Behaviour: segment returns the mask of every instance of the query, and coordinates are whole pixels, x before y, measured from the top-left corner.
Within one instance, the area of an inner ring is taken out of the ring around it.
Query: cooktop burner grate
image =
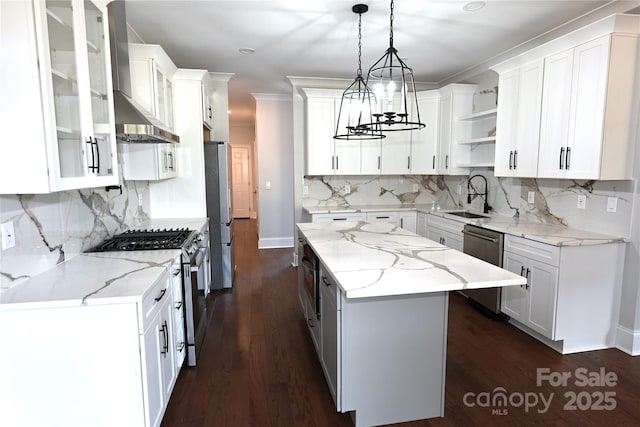
[[[122,233],[104,241],[86,252],[134,251],[141,250],[180,249],[191,234],[191,230],[184,228],[179,229],[131,230]]]

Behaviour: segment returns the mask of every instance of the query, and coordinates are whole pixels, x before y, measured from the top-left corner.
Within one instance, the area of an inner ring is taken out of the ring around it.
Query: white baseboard
[[[616,347],[622,351],[630,355],[635,356],[640,355],[640,331],[635,331],[625,327],[618,325],[617,329],[616,340]]]
[[[278,238],[259,238],[258,245],[259,249],[284,248],[294,247],[294,241],[293,237],[280,237]]]

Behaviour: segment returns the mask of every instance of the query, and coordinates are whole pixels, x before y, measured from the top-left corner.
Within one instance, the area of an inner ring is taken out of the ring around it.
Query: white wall
[[[256,143],[258,155],[259,243],[259,248],[293,247],[293,162],[292,103],[290,98],[278,95],[260,94],[253,94],[256,101]]]

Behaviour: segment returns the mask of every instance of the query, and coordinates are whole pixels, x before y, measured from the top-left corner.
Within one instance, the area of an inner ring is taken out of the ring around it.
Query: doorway
[[[252,184],[251,155],[249,146],[231,146],[232,172],[232,190],[233,210],[232,212],[233,218],[250,218],[252,210],[251,202],[252,196]]]

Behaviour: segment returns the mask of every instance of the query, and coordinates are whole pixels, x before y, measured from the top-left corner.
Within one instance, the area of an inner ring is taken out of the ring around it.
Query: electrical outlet
[[[1,225],[2,243],[2,249],[5,250],[14,247],[16,244],[15,234],[13,222],[9,221]]]
[[[535,201],[535,192],[531,191],[529,191],[527,197],[528,195],[527,199],[528,203],[533,204]]]
[[[586,195],[578,195],[577,206],[578,209],[586,209]]]
[[[303,188],[303,196],[305,196],[309,194],[309,187],[306,185],[304,185]]]
[[[398,180],[399,184],[403,184],[404,180],[403,178],[399,178]]]
[[[416,183],[414,183],[412,187],[412,191],[414,192],[418,192],[419,190],[419,185]]]
[[[270,181],[266,181],[265,184],[265,188],[266,190],[270,190],[271,188],[271,183]]]
[[[351,190],[350,184],[345,184],[344,189],[344,193],[346,194],[350,194]]]
[[[456,193],[457,195],[461,195],[462,193],[462,187],[461,185],[457,185],[456,189]]]
[[[606,211],[611,213],[615,213],[617,210],[617,203],[618,199],[615,197],[608,197],[607,200],[607,204]]]
[[[138,206],[142,206],[143,204],[143,196],[142,194],[138,194]]]

